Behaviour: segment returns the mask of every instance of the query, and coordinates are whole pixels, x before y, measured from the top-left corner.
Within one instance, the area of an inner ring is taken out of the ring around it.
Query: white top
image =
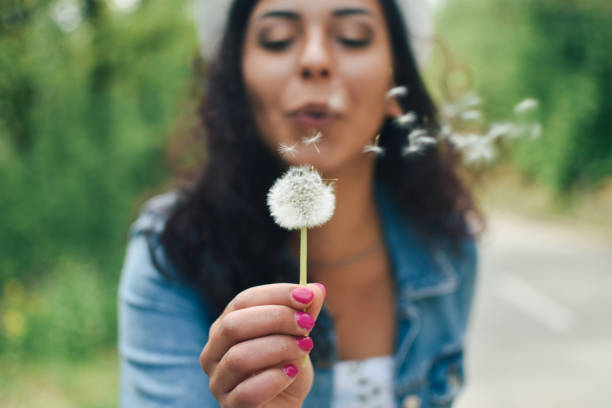
[[[333,365],[333,373],[334,387],[331,408],[391,408],[396,407],[393,389],[393,356],[381,356],[360,360],[339,361]]]

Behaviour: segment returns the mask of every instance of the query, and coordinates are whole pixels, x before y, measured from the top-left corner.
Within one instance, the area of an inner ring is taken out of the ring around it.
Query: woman
[[[474,287],[476,250],[467,220],[478,215],[470,195],[457,178],[454,153],[440,145],[405,158],[406,130],[391,121],[407,109],[417,114],[415,125],[436,133],[436,111],[420,78],[407,38],[402,12],[395,0],[234,0],[219,50],[211,62],[206,96],[201,113],[207,136],[208,157],[201,174],[191,187],[152,199],[132,227],[120,288],[121,405],[127,406],[213,407],[450,406],[463,381],[463,342]],[[300,289],[296,284],[299,236],[276,227],[266,208],[266,191],[289,165],[312,165],[327,179],[335,179],[336,212],[326,225],[309,231],[309,281],[318,283]],[[409,87],[409,93],[397,103],[385,96],[392,86]]]

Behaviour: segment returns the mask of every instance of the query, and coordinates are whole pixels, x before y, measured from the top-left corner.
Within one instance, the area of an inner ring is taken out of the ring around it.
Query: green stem
[[[307,228],[301,228],[300,249],[300,274],[299,283],[302,287],[307,285]],[[301,364],[303,369],[305,366],[307,361],[308,355],[303,356]]]
[[[307,285],[307,228],[301,228],[300,252],[300,278],[299,283],[302,287]]]

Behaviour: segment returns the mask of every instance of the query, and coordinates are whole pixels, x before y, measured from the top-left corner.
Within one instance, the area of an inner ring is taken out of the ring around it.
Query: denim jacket
[[[155,258],[164,260],[163,248],[151,249],[146,239],[156,238],[162,232],[167,214],[176,196],[169,192],[151,200],[131,227],[119,290],[120,401],[122,407],[155,407],[198,408],[219,406],[209,390],[208,378],[199,365],[199,355],[207,340],[212,319],[200,295],[192,288],[175,280],[171,281],[163,277],[152,260],[151,250],[160,251]],[[443,242],[425,244],[405,217],[398,212],[388,194],[381,188],[376,188],[377,205],[391,262],[396,291],[396,338],[394,354],[394,387],[397,405],[403,408],[450,407],[465,381],[463,363],[465,334],[475,286],[477,255],[475,240],[465,240],[458,252],[451,252]],[[338,354],[333,351],[331,361],[315,363],[314,383],[303,407],[329,407],[333,390],[333,364]],[[332,319],[324,306],[316,323],[323,326],[334,351],[335,337]]]

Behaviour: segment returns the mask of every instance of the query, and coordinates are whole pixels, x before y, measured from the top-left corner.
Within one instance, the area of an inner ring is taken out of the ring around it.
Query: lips
[[[309,129],[321,129],[330,125],[337,119],[337,114],[325,104],[307,104],[296,110],[291,115],[298,124]]]

